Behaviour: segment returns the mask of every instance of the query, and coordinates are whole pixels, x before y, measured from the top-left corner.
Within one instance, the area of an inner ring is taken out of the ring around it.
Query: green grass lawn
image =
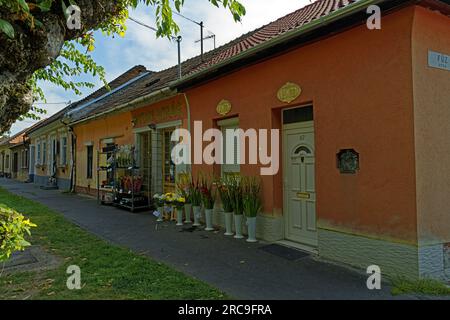
[[[31,244],[43,247],[48,252],[61,258],[63,264],[54,270],[5,275],[0,276],[0,299],[177,299],[221,299],[228,298],[220,291],[200,281],[185,275],[165,265],[134,253],[126,249],[110,244],[83,230],[68,221],[59,214],[38,203],[12,194],[0,188],[0,204],[14,209],[24,214],[39,226],[32,230]],[[65,271],[69,265],[76,265],[81,268],[82,290],[67,290],[66,283],[68,276]]]

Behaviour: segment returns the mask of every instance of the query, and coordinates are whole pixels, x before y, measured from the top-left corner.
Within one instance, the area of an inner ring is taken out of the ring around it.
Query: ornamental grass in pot
[[[259,179],[253,177],[243,178],[242,186],[243,202],[243,207],[244,213],[246,217],[246,222],[248,229],[248,237],[247,241],[252,243],[257,242],[256,237],[256,222],[257,216],[260,212],[262,208],[261,193],[261,184]]]
[[[212,180],[207,178],[203,178],[202,180],[201,187],[201,193],[202,203],[204,207],[205,211],[205,216],[206,226],[205,231],[214,231],[212,220],[213,211],[215,203],[215,193],[213,189],[213,185]]]
[[[225,218],[225,225],[226,229],[225,236],[233,236],[234,234],[232,229],[233,217],[233,199],[232,194],[230,188],[230,179],[226,176],[221,179],[217,182],[218,189],[217,189],[221,200]]]
[[[185,220],[184,223],[186,224],[190,224],[192,223],[191,219],[192,205],[192,179],[190,175],[188,174],[181,174],[180,177],[177,187],[178,191],[182,197],[184,197],[186,201],[184,205]]]
[[[242,231],[243,211],[243,198],[242,191],[241,178],[237,176],[229,176],[229,187],[233,210],[234,215],[235,229],[236,233],[234,237],[236,239],[243,239]]]
[[[190,194],[190,198],[192,206],[194,218],[194,222],[193,226],[197,226],[195,227],[201,226],[200,222],[201,216],[202,195],[201,193],[199,184],[197,179],[197,181],[192,183],[191,185]]]

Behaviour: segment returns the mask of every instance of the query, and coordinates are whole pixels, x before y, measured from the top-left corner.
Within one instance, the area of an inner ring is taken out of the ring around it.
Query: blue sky
[[[166,39],[157,39],[154,32],[131,21],[127,22],[128,29],[124,38],[117,37],[113,38],[104,36],[100,33],[96,33],[96,48],[92,55],[97,63],[105,68],[109,82],[132,67],[140,64],[154,71],[159,71],[177,64],[177,44]],[[204,21],[205,29],[213,32],[216,36],[217,46],[222,45],[245,33],[277,19],[310,3],[310,0],[241,0],[247,10],[247,14],[241,23],[235,23],[228,11],[224,9],[218,9],[209,4],[207,0],[187,0],[181,14],[198,21]],[[47,83],[40,84],[45,93],[48,105],[37,105],[47,110],[45,117],[52,115],[63,108],[65,104],[60,102],[76,101],[98,89],[101,85],[98,79],[83,77],[83,80],[87,80],[96,84],[96,89],[85,89],[82,96],[77,96]],[[182,43],[182,59],[184,60],[200,54],[200,44],[194,42],[200,38],[199,27],[183,18],[174,16],[181,29]],[[154,25],[154,10],[141,4],[137,9],[130,12],[130,16],[149,25]],[[11,130],[12,135],[32,125],[36,122],[28,119],[14,124]],[[205,40],[205,50],[208,51],[214,48],[212,40]]]

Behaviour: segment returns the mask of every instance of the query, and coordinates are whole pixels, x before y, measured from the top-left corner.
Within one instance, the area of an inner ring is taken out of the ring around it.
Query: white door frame
[[[289,162],[291,158],[287,145],[286,132],[292,130],[300,130],[304,129],[306,132],[304,133],[311,133],[311,128],[314,135],[315,133],[315,125],[314,121],[305,121],[291,124],[283,125],[283,164],[283,209],[284,231],[284,238],[289,241],[294,241],[288,238],[289,227],[288,196],[290,190],[287,190],[288,186],[287,184],[288,182],[287,178],[288,172]],[[310,246],[317,246],[317,244],[313,245],[314,244],[303,242],[299,242],[303,245]],[[315,145],[310,146],[314,151],[315,155]],[[316,168],[314,168],[314,174],[316,174]],[[317,210],[315,213],[317,219]]]

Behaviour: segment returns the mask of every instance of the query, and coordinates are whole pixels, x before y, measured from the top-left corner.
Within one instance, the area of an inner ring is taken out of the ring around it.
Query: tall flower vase
[[[251,243],[255,243],[257,242],[256,237],[256,217],[248,217],[246,222],[248,229],[248,237],[247,242]]]
[[[193,208],[194,218],[194,222],[193,226],[201,226],[200,222],[201,214],[201,207],[199,206],[194,206]]]
[[[159,218],[158,216],[157,222],[163,222],[164,220],[164,207],[158,207],[157,210],[158,214],[159,212]]]
[[[205,231],[214,231],[213,225],[212,222],[213,209],[205,209],[205,214],[206,226]]]
[[[183,208],[176,208],[177,226],[181,226],[185,225],[183,223],[183,217],[184,211],[183,213]]]
[[[232,230],[233,216],[233,212],[226,212],[224,213],[225,217],[225,221],[226,233],[223,235],[228,236],[233,236],[234,234]]]
[[[192,223],[191,218],[192,205],[190,204],[185,204],[184,208],[185,212],[185,222],[183,223],[187,224],[191,224]]]
[[[244,238],[242,234],[242,223],[243,215],[234,215],[235,227],[235,231],[236,233],[234,237],[236,239],[242,239]]]

